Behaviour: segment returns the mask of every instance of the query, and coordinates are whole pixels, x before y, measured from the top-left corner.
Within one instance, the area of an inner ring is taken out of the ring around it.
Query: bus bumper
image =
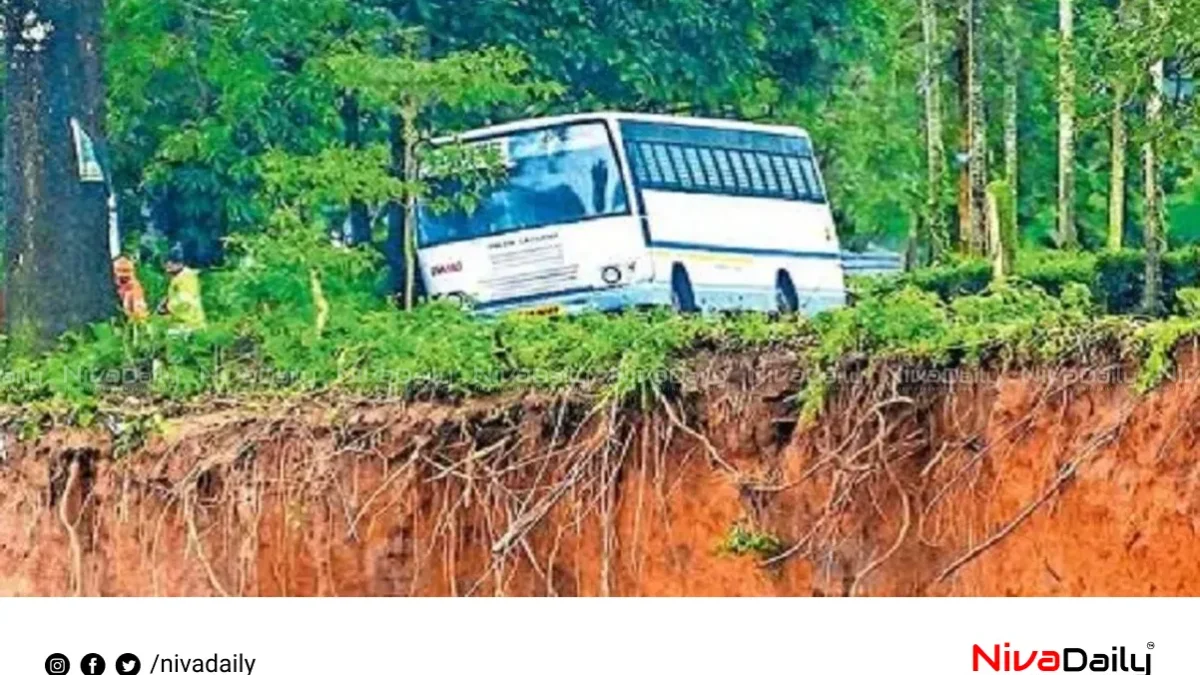
[[[599,289],[578,289],[480,304],[473,309],[477,315],[494,316],[512,313],[523,313],[538,315],[573,314],[588,311],[613,312],[637,307],[668,306],[671,302],[669,287],[652,284],[639,284],[628,286]]]
[[[644,283],[629,286],[600,289],[580,289],[480,304],[473,309],[481,316],[494,316],[511,313],[525,313],[535,315],[572,314],[587,311],[612,312],[635,308],[671,305],[671,290],[668,284]],[[696,287],[696,299],[702,311],[752,311],[773,312],[778,308],[774,289],[737,287]],[[846,294],[842,289],[800,290],[800,313],[811,316],[824,311],[846,306]]]

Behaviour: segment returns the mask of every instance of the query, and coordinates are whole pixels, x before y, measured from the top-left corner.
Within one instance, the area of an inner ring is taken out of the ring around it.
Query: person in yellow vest
[[[181,332],[189,332],[205,327],[206,319],[202,302],[200,277],[197,271],[186,266],[179,253],[173,251],[167,260],[165,268],[170,279],[166,298],[160,307],[160,312],[171,318],[175,329]]]

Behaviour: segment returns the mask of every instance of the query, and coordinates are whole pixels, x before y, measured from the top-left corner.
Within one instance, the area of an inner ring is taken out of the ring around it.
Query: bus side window
[[[645,165],[648,176],[648,181],[651,186],[660,186],[664,181],[663,174],[659,166],[658,162],[650,145],[646,143],[637,143],[636,147]]]
[[[755,157],[763,174],[767,193],[771,196],[780,196],[780,188],[769,156],[761,152],[755,153]]]
[[[739,191],[746,194],[752,194],[755,190],[745,163],[744,158],[739,151],[731,150],[728,153],[732,163]]]
[[[704,147],[697,149],[710,187],[716,192],[730,192],[730,186],[724,183],[721,173],[717,170],[714,152],[711,148]]]
[[[798,192],[794,187],[784,162],[784,158],[778,155],[772,155],[770,159],[779,182],[784,196],[789,199],[796,199],[799,197]]]
[[[626,152],[635,178],[639,184],[644,184],[649,180],[647,163],[641,153],[639,144],[631,143],[626,143]]]
[[[712,187],[705,172],[697,149],[693,147],[684,147],[683,151],[689,172],[693,179],[694,184],[698,188]]]
[[[742,154],[751,180],[751,186],[754,193],[762,195],[767,193],[767,186],[760,166],[754,153],[750,152],[746,152]]]
[[[801,168],[800,159],[796,157],[787,157],[786,161],[789,175],[796,186],[799,198],[807,200],[811,200],[815,199],[815,193],[807,183]]]
[[[814,199],[820,201],[825,201],[825,196],[823,190],[815,170],[814,160],[810,157],[805,157],[801,159],[802,169],[805,177],[811,187],[811,193]]]
[[[662,179],[663,185],[667,187],[678,186],[681,182],[676,173],[666,146],[659,144],[654,144],[653,147],[655,157],[663,174]]]
[[[693,188],[695,184],[685,161],[681,148],[677,146],[669,146],[670,157],[675,172],[679,179],[680,184],[687,189]]]
[[[713,152],[720,177],[722,183],[725,191],[730,194],[737,194],[741,191],[738,180],[736,179],[731,161],[726,151],[721,149],[715,149]]]

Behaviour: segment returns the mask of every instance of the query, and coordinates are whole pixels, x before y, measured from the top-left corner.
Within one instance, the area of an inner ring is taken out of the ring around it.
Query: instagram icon
[[[70,670],[70,662],[65,655],[58,653],[49,655],[45,662],[45,670],[48,675],[66,675]]]

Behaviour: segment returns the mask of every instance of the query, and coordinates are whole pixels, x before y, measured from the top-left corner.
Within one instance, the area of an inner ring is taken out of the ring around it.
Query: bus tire
[[[697,313],[699,309],[695,297],[694,289],[687,271],[682,265],[675,265],[672,271],[671,292],[671,300],[672,306],[678,313],[689,314]]]
[[[776,302],[778,312],[782,315],[794,314],[799,311],[799,298],[794,284],[790,275],[787,271],[780,270],[777,276],[776,285]]]

